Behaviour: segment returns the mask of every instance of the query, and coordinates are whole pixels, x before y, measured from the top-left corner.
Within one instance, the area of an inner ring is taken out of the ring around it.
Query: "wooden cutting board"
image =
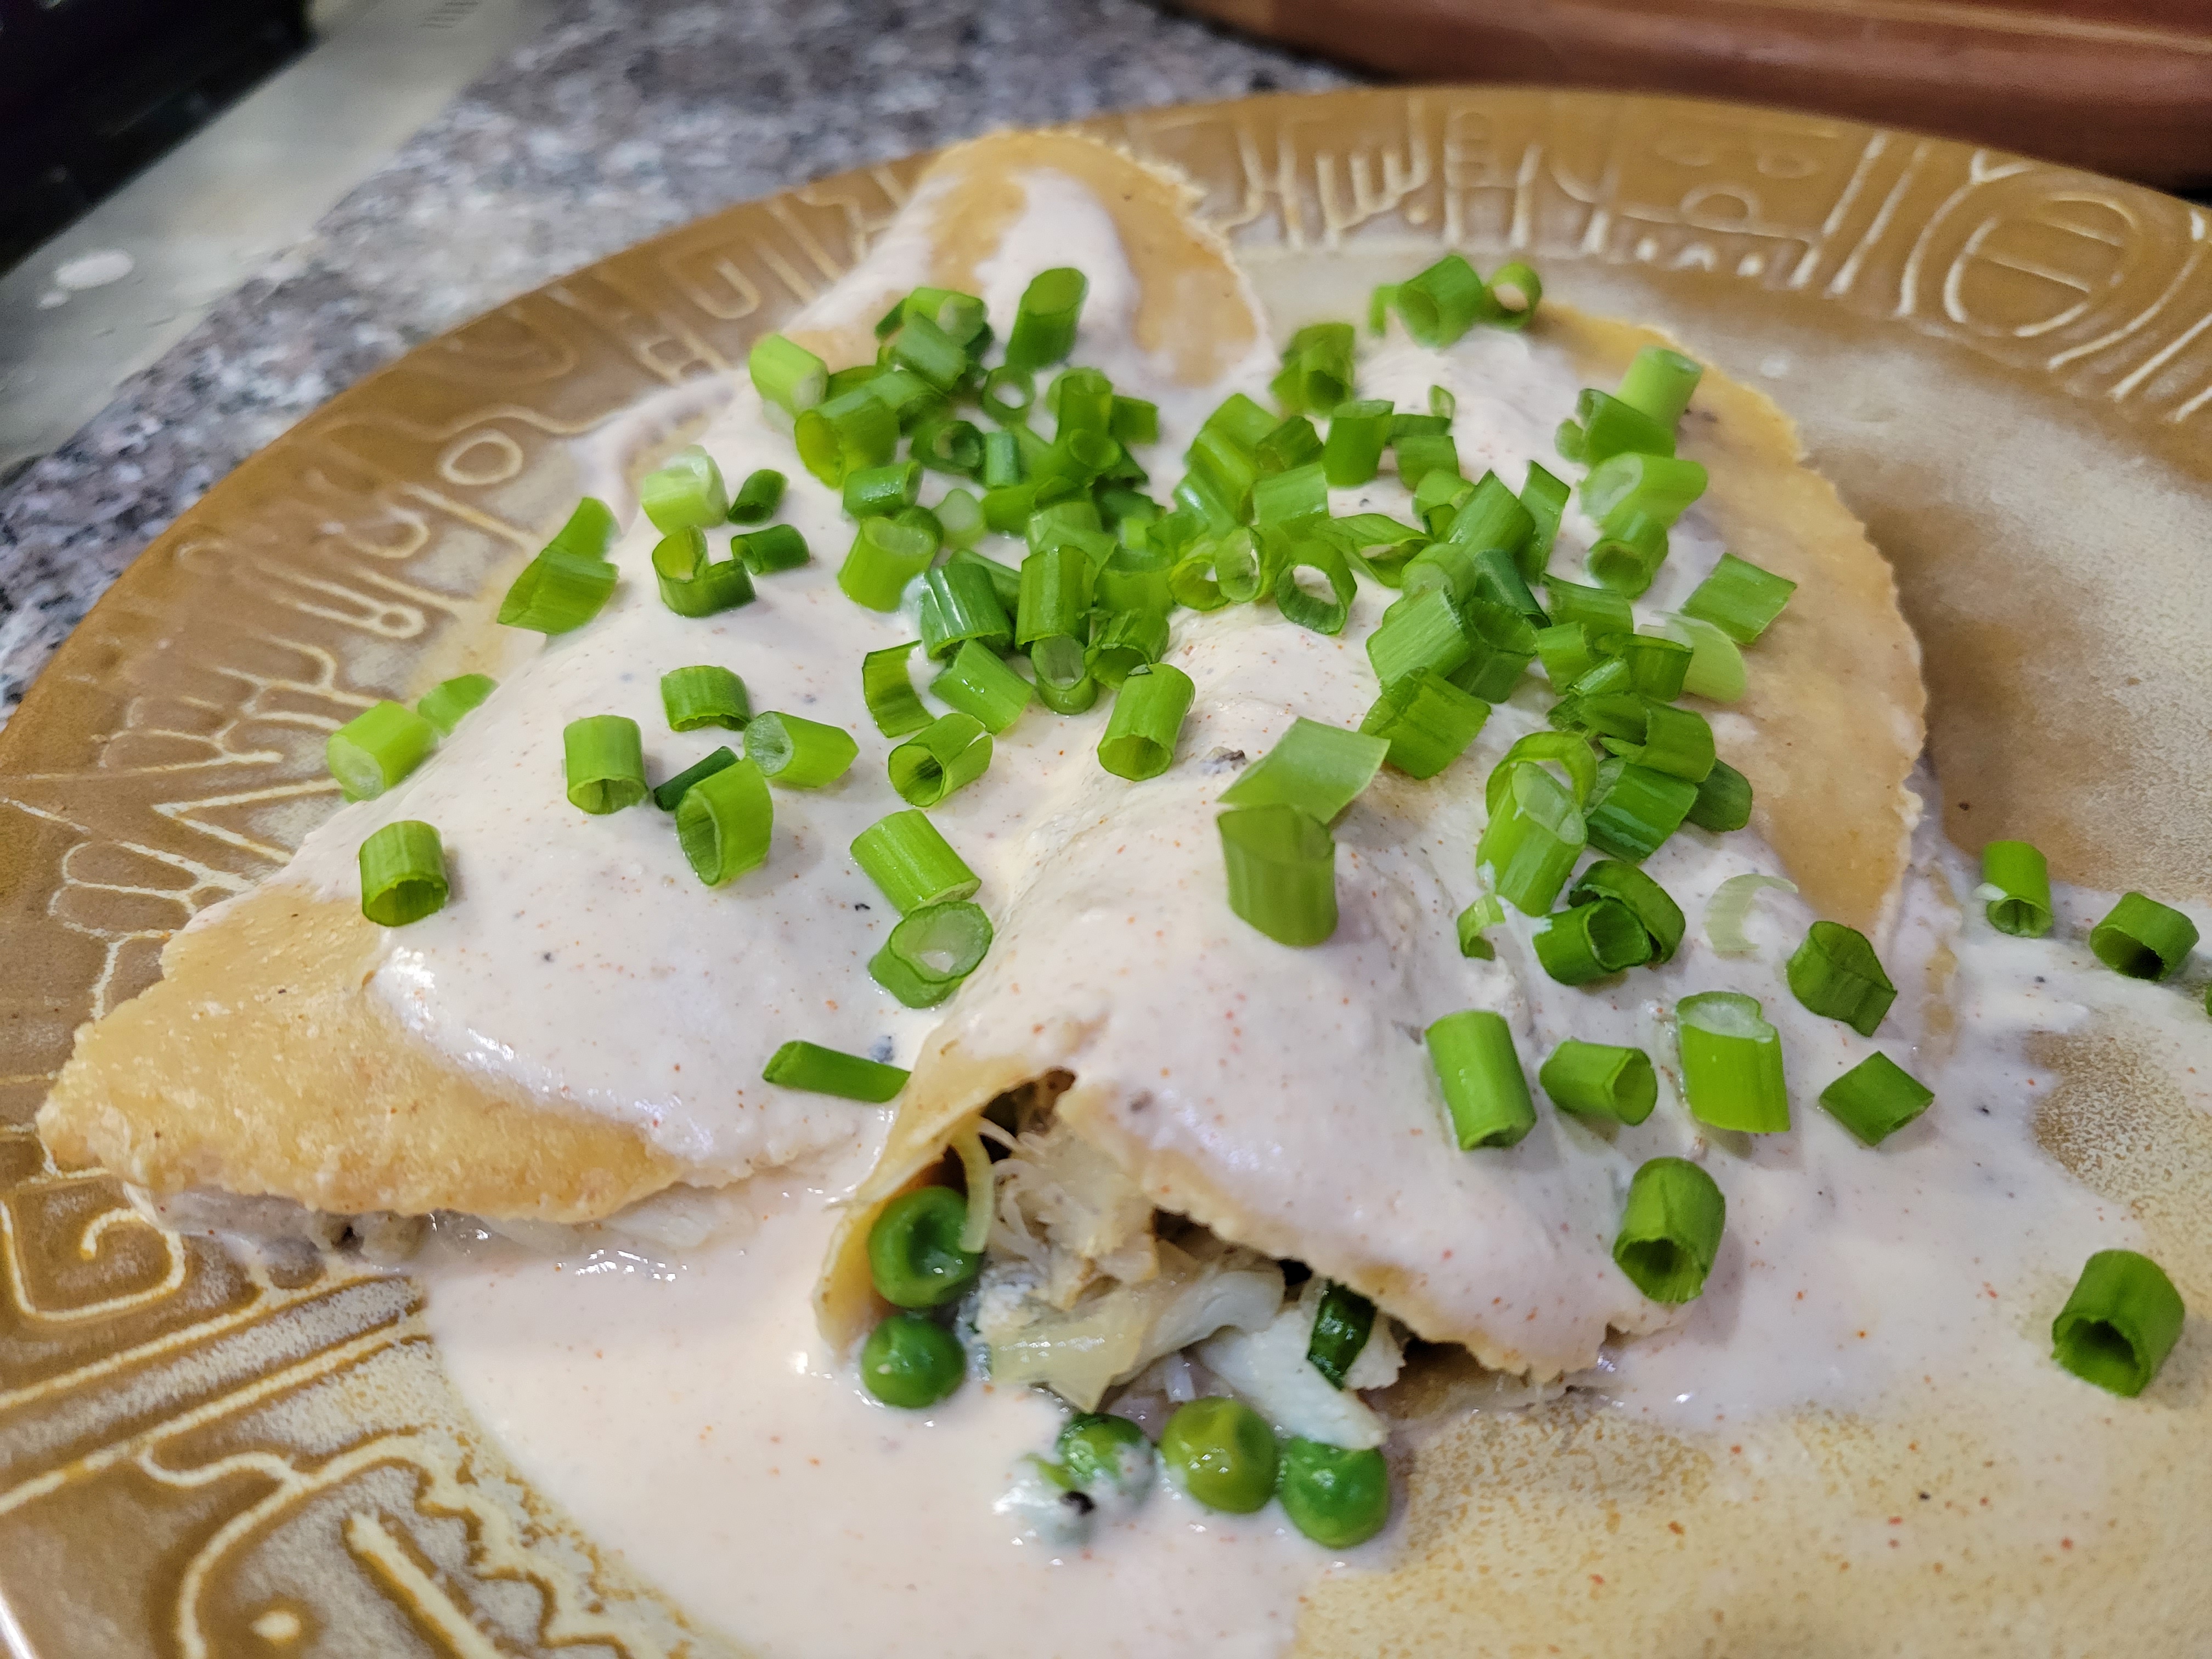
[[[1188,9],[1248,31],[1392,74],[1426,81],[1523,82],[1672,92],[1815,110],[1980,142],[2178,190],[2212,185],[2212,0],[1177,0]]]

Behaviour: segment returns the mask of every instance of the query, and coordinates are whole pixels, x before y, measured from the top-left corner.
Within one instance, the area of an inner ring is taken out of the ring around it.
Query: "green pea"
[[[889,1315],[872,1331],[863,1347],[860,1361],[861,1381],[871,1394],[888,1405],[911,1409],[923,1408],[939,1402],[957,1389],[964,1376],[964,1356],[957,1339],[946,1329],[920,1313],[903,1312]]]
[[[1302,1533],[1328,1548],[1349,1548],[1374,1536],[1388,1521],[1391,1501],[1390,1478],[1387,1463],[1379,1450],[1344,1449],[1294,1437],[1283,1447],[1278,1492],[1285,1512]]]
[[[1159,1446],[1162,1457],[1190,1495],[1209,1508],[1235,1513],[1252,1513],[1265,1505],[1273,1488],[1278,1461],[1277,1442],[1267,1422],[1249,1407],[1231,1398],[1215,1397],[1189,1401],[1179,1407],[1169,1421]]]
[[[1140,1499],[1150,1487],[1153,1475],[1152,1448],[1141,1430],[1129,1419],[1109,1414],[1082,1413],[1069,1420],[1059,1436],[1055,1450],[1069,1486],[1097,1502],[1108,1498],[1125,1501]]]
[[[966,1201],[946,1187],[929,1186],[902,1194],[884,1206],[870,1230],[867,1249],[872,1279],[878,1292],[894,1305],[907,1310],[937,1307],[954,1299],[980,1270],[981,1255],[962,1249],[959,1242],[966,1218]]]

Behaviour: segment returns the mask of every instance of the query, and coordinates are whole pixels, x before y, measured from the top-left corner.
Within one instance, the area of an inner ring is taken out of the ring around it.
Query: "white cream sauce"
[[[396,934],[375,986],[430,1042],[545,1095],[641,1124],[713,1184],[819,1156],[842,1160],[818,1189],[757,1176],[732,1200],[744,1218],[719,1241],[665,1261],[609,1247],[559,1260],[461,1254],[432,1270],[429,1314],[455,1382],[527,1475],[691,1608],[770,1654],[1271,1653],[1289,1638],[1298,1588],[1328,1563],[1271,1509],[1247,1520],[1212,1516],[1164,1492],[1079,1556],[1045,1559],[991,1510],[1016,1458],[1049,1443],[1057,1407],[973,1382],[939,1412],[909,1417],[873,1405],[814,1335],[807,1296],[836,1195],[865,1168],[884,1115],[760,1083],[762,1063],[795,1036],[909,1065],[942,1013],[1018,1050],[1034,1006],[1089,1018],[1082,1073],[1152,1091],[1175,1137],[1258,1171],[1256,1191],[1363,1224],[1433,1263],[1446,1295],[1519,1297],[1529,1354],[1637,1413],[1685,1427],[1813,1403],[1881,1412],[1941,1376],[2045,1387],[2053,1375],[2015,1294],[2136,1233],[2037,1151],[2028,1129],[2038,1086],[2021,1040],[2116,1000],[2166,1017],[2172,994],[2088,970],[2079,945],[2003,939],[1949,900],[1968,878],[1928,833],[1883,953],[1904,994],[1874,1042],[1797,1008],[1779,969],[1812,915],[1792,898],[1763,897],[1752,957],[1717,957],[1698,927],[1704,902],[1727,875],[1778,867],[1755,836],[1684,830],[1648,866],[1689,914],[1692,937],[1669,967],[1571,991],[1535,968],[1523,917],[1498,929],[1495,963],[1459,957],[1451,919],[1473,897],[1481,777],[1549,701],[1532,678],[1436,786],[1386,777],[1340,823],[1340,932],[1310,953],[1277,948],[1228,915],[1211,814],[1234,769],[1209,756],[1262,753],[1297,715],[1352,726],[1375,693],[1361,645],[1389,597],[1364,588],[1344,635],[1324,639],[1249,607],[1177,618],[1174,654],[1200,690],[1169,778],[1132,789],[1092,759],[1108,708],[1070,720],[1034,710],[1000,739],[991,770],[933,814],[981,878],[1000,944],[949,1011],[905,1011],[865,974],[892,915],[844,849],[860,828],[897,807],[860,692],[860,654],[915,637],[914,619],[861,611],[833,585],[850,530],[746,388],[704,440],[732,483],[758,465],[792,477],[782,516],[808,536],[816,562],[760,581],[757,604],[702,623],[664,610],[646,564],[654,532],[634,524],[616,553],[624,580],[598,622],[544,647],[400,790],[340,813],[303,848],[292,877],[350,895],[355,847],[378,823],[416,816],[441,825],[457,883],[447,910]],[[1782,1032],[1798,1123],[1789,1137],[1701,1136],[1671,1092],[1645,1126],[1604,1135],[1551,1110],[1511,1154],[1454,1154],[1442,1132],[1419,1030],[1453,1008],[1486,1005],[1508,1015],[1528,1069],[1568,1035],[1672,1052],[1663,1012],[1680,994],[1725,987],[1757,994]],[[667,732],[656,685],[665,668],[703,660],[737,667],[757,710],[789,709],[853,731],[861,759],[834,788],[779,793],[767,866],[719,891],[698,885],[657,810],[588,818],[562,798],[561,728],[583,714],[637,719],[656,779],[691,763],[726,734]],[[1105,216],[1071,182],[1045,174],[983,283],[1002,325],[1031,271],[1075,257],[1093,283],[1078,356],[1163,404],[1164,441],[1146,458],[1164,495],[1195,421],[1229,390],[1263,391],[1267,353],[1201,393],[1178,392],[1127,341],[1133,287]],[[1576,394],[1571,371],[1516,337],[1480,332],[1442,355],[1395,340],[1362,364],[1361,392],[1419,409],[1432,382],[1454,391],[1463,470],[1518,481]],[[1662,1152],[1700,1158],[1728,1194],[1729,1231],[1705,1296],[1670,1315],[1634,1296],[1607,1255],[1620,1192],[1638,1163]],[[1860,1147],[1814,1103],[1827,1081],[1879,1048],[1937,1089],[1927,1116],[1877,1151]],[[822,315],[860,314],[911,278],[910,227],[823,302]],[[1942,1054],[1921,1030],[1924,964],[1952,950],[1962,1037]],[[1644,608],[1678,604],[1720,551],[1693,514]],[[1219,1101],[1256,1091],[1273,1103],[1274,1143],[1213,1133]],[[1389,478],[1332,504],[1407,514],[1407,494]],[[1571,514],[1557,557],[1571,573],[1593,526]],[[1376,1122],[1428,1137],[1416,1159],[1381,1144]],[[1607,1326],[1658,1334],[1598,1346]]]

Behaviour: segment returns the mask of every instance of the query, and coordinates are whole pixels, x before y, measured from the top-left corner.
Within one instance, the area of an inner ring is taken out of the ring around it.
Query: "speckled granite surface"
[[[812,178],[1008,125],[1039,125],[1107,110],[1346,84],[1351,76],[1296,55],[1233,38],[1134,0],[757,0],[689,5],[646,0],[574,0],[545,31],[465,94],[327,216],[310,239],[234,295],[68,442],[0,491],[0,720],[14,708],[54,648],[125,564],[226,471],[368,371],[517,292],[694,216]]]

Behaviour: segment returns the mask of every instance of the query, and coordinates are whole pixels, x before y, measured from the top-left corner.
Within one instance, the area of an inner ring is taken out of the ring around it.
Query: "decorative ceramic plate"
[[[67,643],[0,740],[0,1629],[21,1655],[682,1653],[720,1650],[514,1475],[446,1384],[410,1281],[320,1261],[280,1272],[150,1228],[106,1176],[54,1169],[27,1126],[78,1025],[148,984],[162,941],[197,910],[270,872],[338,799],[321,760],[325,735],[369,697],[410,696],[466,659],[502,581],[580,493],[573,445],[655,392],[742,363],[747,345],[836,279],[899,205],[919,158],[846,174],[714,216],[575,273],[430,343],[337,399],[227,479],[140,556]],[[2212,276],[2202,214],[2154,192],[2006,155],[1822,118],[1698,103],[1523,91],[1381,89],[1140,113],[1088,129],[1188,173],[1248,260],[1341,261],[1346,295],[1448,245],[1539,264],[1550,291],[1590,310],[1653,320],[1784,405],[1897,571],[1925,653],[1933,744],[1955,836],[2033,838],[2060,873],[2197,899],[2212,894],[2212,779],[2193,705],[2128,678],[2094,715],[2046,710],[2039,688],[2081,665],[2066,622],[2202,642],[2206,601],[2127,550],[2175,534],[2212,477]],[[2118,792],[2094,845],[2045,787],[2091,752],[2157,797],[2154,811]],[[2094,1187],[2142,1212],[2189,1203],[2127,1158],[2052,1143]],[[1417,1492],[1411,1549],[1434,1554],[1476,1500]],[[1897,1470],[1859,1471],[1840,1430],[1808,1455],[1884,1506]],[[1593,1595],[1571,1549],[1546,1562],[1562,1598]],[[2172,1168],[2203,1157],[2202,1126],[2182,1127]],[[1611,1477],[1600,1431],[1585,1461],[1594,1491]]]

